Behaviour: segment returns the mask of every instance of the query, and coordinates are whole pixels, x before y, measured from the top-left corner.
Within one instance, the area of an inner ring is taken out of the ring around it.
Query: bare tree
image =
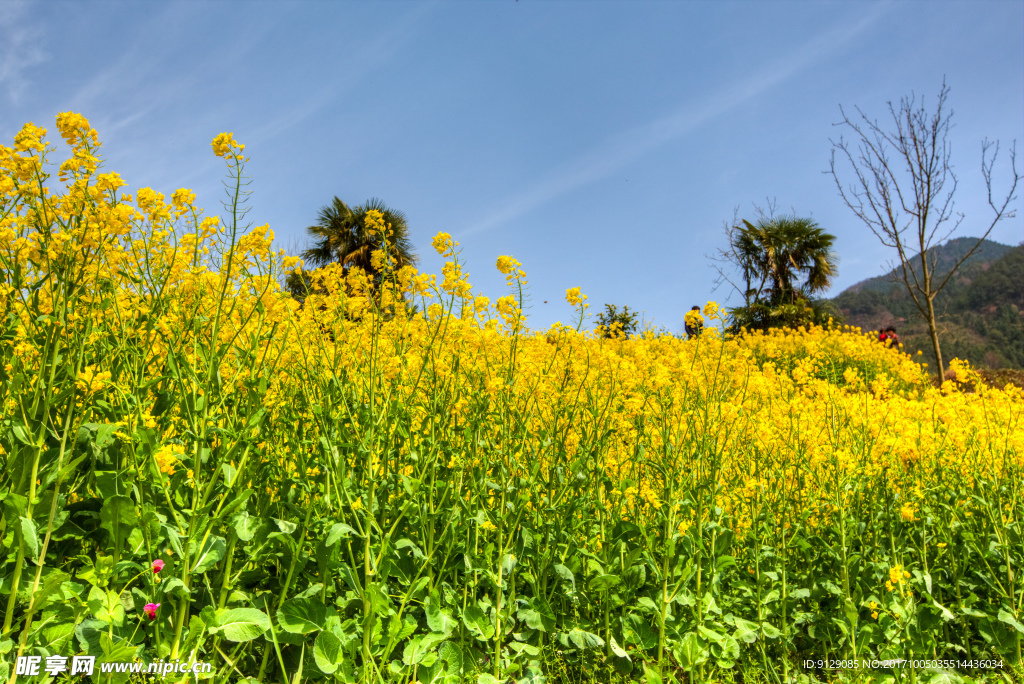
[[[953,210],[957,179],[950,162],[951,150],[948,138],[952,111],[946,108],[949,90],[944,80],[934,112],[925,110],[923,97],[919,107],[915,95],[902,98],[898,110],[890,100],[888,107],[893,127],[887,131],[857,108],[858,120],[852,120],[840,106],[844,121],[834,124],[852,131],[853,145],[841,137],[838,142],[833,140],[829,170],[845,203],[871,230],[885,246],[895,249],[899,259],[897,275],[928,326],[939,377],[943,377],[945,368],[940,348],[934,299],[964,262],[971,257],[1001,220],[1015,217],[1015,211],[1011,207],[1021,175],[1016,170],[1015,142],[1010,152],[1012,184],[1002,201],[993,200],[992,174],[999,150],[999,142],[982,141],[981,168],[994,218],[972,248],[957,261],[947,273],[937,273],[938,253],[933,249],[952,235],[964,220],[964,215]],[[855,179],[847,186],[841,182],[837,168],[837,157],[848,162]]]

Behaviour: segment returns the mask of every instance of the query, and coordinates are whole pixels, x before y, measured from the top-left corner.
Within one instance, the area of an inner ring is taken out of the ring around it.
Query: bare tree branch
[[[949,134],[953,112],[947,106],[949,88],[943,80],[934,111],[927,111],[923,98],[919,105],[915,94],[902,98],[897,108],[892,102],[886,103],[892,120],[891,128],[885,129],[857,107],[858,119],[853,121],[841,106],[842,121],[834,125],[846,128],[855,142],[855,148],[842,137],[833,141],[828,173],[832,175],[842,200],[885,246],[895,250],[899,261],[897,276],[928,325],[937,368],[941,378],[944,370],[934,305],[934,299],[968,258],[974,255],[999,222],[1016,216],[1010,206],[1022,177],[1016,167],[1015,144],[1010,154],[1012,181],[1010,189],[1000,201],[994,200],[992,179],[999,146],[986,140],[982,144],[982,171],[994,216],[987,229],[946,274],[938,274],[938,254],[935,248],[957,232],[965,217],[955,210],[954,196],[959,183],[952,167]],[[839,165],[852,170],[852,180],[847,186],[840,180]],[[994,147],[991,159],[987,154]]]

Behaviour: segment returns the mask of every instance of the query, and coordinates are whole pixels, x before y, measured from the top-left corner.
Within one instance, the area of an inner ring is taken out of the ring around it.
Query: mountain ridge
[[[1024,243],[1015,247],[984,239],[977,250],[962,265],[934,300],[944,361],[960,357],[979,367],[1024,369]],[[891,326],[896,328],[908,353],[922,352],[921,359],[926,362],[933,357],[926,324],[897,275],[898,266],[886,274],[863,280],[847,288],[831,301],[849,325],[872,331]],[[936,258],[936,275],[941,278],[976,244],[978,238],[955,238],[935,248],[930,254]],[[919,255],[910,263],[920,269]]]

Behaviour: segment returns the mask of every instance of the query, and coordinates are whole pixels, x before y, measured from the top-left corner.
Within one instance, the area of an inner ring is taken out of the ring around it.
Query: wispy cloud
[[[118,131],[154,113],[163,111],[172,103],[188,95],[200,80],[202,73],[230,73],[233,66],[255,50],[276,25],[274,18],[263,15],[267,20],[260,23],[254,23],[232,33],[232,40],[205,47],[211,53],[204,55],[207,61],[202,71],[192,70],[168,79],[167,73],[177,73],[167,67],[181,60],[182,47],[195,38],[192,34],[199,15],[209,12],[209,7],[186,2],[174,2],[162,6],[162,11],[150,15],[146,23],[133,29],[132,33],[137,36],[122,54],[84,83],[73,95],[71,104],[79,111],[86,112],[98,109],[105,114],[94,123],[102,126],[104,135],[110,137]],[[160,35],[163,39],[154,44],[153,35]]]
[[[43,47],[43,36],[41,30],[25,22],[24,18],[30,6],[28,2],[7,1],[0,3],[0,86],[6,93],[7,98],[14,104],[18,104],[30,82],[27,73],[30,68],[47,60],[48,56]]]
[[[243,141],[249,149],[261,149],[269,141],[284,135],[325,108],[335,103],[395,57],[413,36],[422,19],[437,7],[436,1],[417,5],[401,17],[395,24],[368,43],[352,50],[353,60],[346,62],[344,71],[333,74],[329,82],[297,103],[285,109],[265,122],[258,125],[248,131]],[[201,180],[206,181],[222,172],[222,166],[213,166],[199,169],[193,169],[178,177],[178,181],[188,186]]]
[[[706,123],[747,103],[835,53],[877,21],[889,10],[889,3],[872,5],[859,21],[829,30],[784,57],[771,62],[752,74],[719,90],[696,104],[683,105],[668,115],[629,130],[604,141],[586,153],[559,166],[513,197],[489,215],[459,233],[467,235],[501,226],[566,194],[605,178],[657,148],[689,133]]]
[[[411,39],[422,19],[436,8],[437,2],[418,4],[404,15],[391,27],[363,46],[359,46],[351,51],[353,59],[346,63],[344,71],[334,75],[325,85],[298,103],[259,127],[251,134],[248,143],[260,144],[284,134],[340,98],[344,94],[350,91],[372,73],[391,61]]]

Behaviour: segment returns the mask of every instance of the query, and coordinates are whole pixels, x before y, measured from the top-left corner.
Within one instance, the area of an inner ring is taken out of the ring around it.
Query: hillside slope
[[[935,300],[944,359],[962,358],[976,366],[1024,369],[1024,243],[1016,248],[986,240],[976,253],[965,263]],[[857,283],[832,300],[849,324],[860,327],[866,331],[894,325],[909,352],[923,351],[922,361],[928,362],[932,353],[926,325],[902,283],[897,281],[895,270],[886,275]],[[974,238],[958,238],[937,248],[940,275],[945,275],[949,269],[974,243]]]

